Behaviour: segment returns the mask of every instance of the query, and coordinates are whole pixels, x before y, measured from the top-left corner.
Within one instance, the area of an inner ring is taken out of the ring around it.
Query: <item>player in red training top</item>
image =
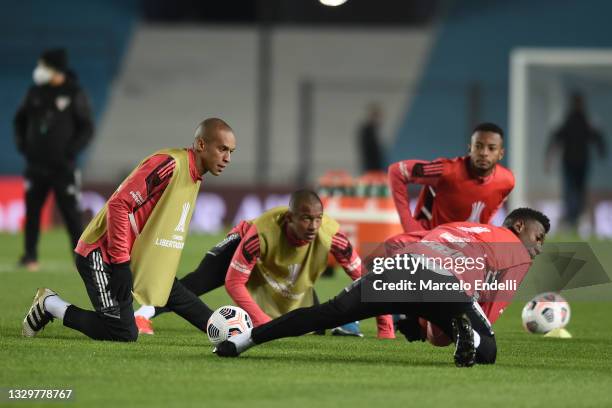
[[[510,170],[497,163],[504,157],[503,130],[493,123],[482,123],[474,128],[469,147],[469,155],[452,159],[440,158],[430,162],[419,160],[405,160],[392,164],[388,171],[390,188],[404,231],[409,232],[420,230],[428,230],[445,223],[460,221],[468,221],[488,224],[514,188],[514,177]],[[410,210],[409,184],[423,184],[413,215]]]
[[[253,346],[284,337],[297,336],[316,330],[333,327],[346,322],[384,314],[405,314],[412,317],[423,317],[440,327],[455,343],[454,363],[460,367],[469,367],[476,363],[491,364],[495,362],[497,353],[495,337],[476,300],[481,299],[510,299],[528,270],[533,258],[541,252],[543,243],[550,226],[548,218],[540,212],[527,208],[521,208],[511,212],[506,218],[502,227],[466,222],[453,223],[435,228],[416,243],[412,238],[404,241],[405,233],[387,240],[385,256],[372,258],[371,271],[346,288],[333,299],[320,305],[298,309],[247,332],[234,336],[218,345],[215,351],[220,356],[236,356]]]
[[[474,128],[469,147],[469,155],[452,159],[440,158],[430,162],[419,160],[405,160],[390,165],[388,173],[392,194],[404,231],[412,233],[423,230],[429,230],[445,223],[460,221],[468,221],[487,224],[491,222],[496,212],[503,204],[514,187],[514,177],[511,171],[498,163],[504,157],[503,130],[493,123],[482,123]],[[421,320],[420,325],[427,340],[436,345],[445,346],[451,341],[437,329]],[[506,302],[494,305],[481,305],[485,311],[490,322],[495,322],[503,311]],[[409,184],[423,184],[413,215],[410,209]],[[422,233],[414,237],[420,238]]]

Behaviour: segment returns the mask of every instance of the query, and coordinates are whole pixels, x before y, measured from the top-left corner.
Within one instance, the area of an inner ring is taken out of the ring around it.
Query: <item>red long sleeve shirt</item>
[[[499,164],[495,166],[492,174],[484,178],[471,175],[469,169],[469,156],[451,159],[440,158],[430,162],[419,160],[405,160],[392,164],[388,169],[389,182],[393,199],[405,232],[432,228],[445,223],[460,221],[468,221],[482,223],[489,223],[497,211],[503,204],[514,187],[514,177],[511,171]],[[410,198],[408,192],[408,184],[423,184],[413,217],[410,208]]]
[[[414,232],[420,230],[429,230],[445,223],[464,221],[489,224],[514,187],[514,177],[511,171],[499,164],[496,165],[492,174],[484,178],[471,175],[469,169],[469,156],[453,158],[439,158],[430,162],[419,160],[406,160],[395,163],[389,167],[388,176],[393,199],[405,232]],[[497,320],[507,302],[496,304],[488,302],[481,305],[491,321]],[[409,184],[423,184],[413,216],[410,209]]]
[[[527,273],[532,261],[526,249],[513,232],[506,228],[467,222],[456,222],[440,226],[430,231],[424,231],[400,234],[387,240],[385,245],[391,254],[411,253],[425,256],[429,258],[448,258],[451,252],[453,257],[459,256],[467,258],[484,260],[484,268],[476,267],[466,270],[448,269],[454,275],[460,280],[471,284],[472,290],[467,292],[468,296],[474,294],[475,280],[486,281],[495,280],[499,282],[506,282],[515,281],[519,285]],[[490,323],[494,323],[515,294],[513,290],[501,290],[499,291],[479,291],[479,302]]]
[[[91,251],[97,248],[101,249],[103,261],[107,263],[122,263],[130,260],[130,254],[135,240],[139,233],[144,227],[148,219],[171,179],[176,165],[175,161],[171,156],[163,154],[157,154],[150,157],[138,166],[134,172],[120,185],[107,202],[107,231],[98,241],[89,244],[79,239],[75,252],[84,257],[88,256]],[[189,155],[189,172],[195,182],[202,179],[197,170],[194,150],[188,149]]]

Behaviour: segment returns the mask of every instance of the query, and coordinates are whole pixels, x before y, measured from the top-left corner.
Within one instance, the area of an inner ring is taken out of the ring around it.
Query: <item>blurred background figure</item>
[[[65,49],[59,48],[44,51],[39,58],[38,63],[33,72],[33,84],[29,89],[14,118],[15,139],[18,151],[22,154],[26,162],[25,177],[25,196],[26,208],[25,231],[25,252],[18,262],[22,266],[33,271],[38,269],[38,258],[37,249],[39,237],[41,210],[50,191],[54,192],[56,201],[69,233],[74,248],[82,231],[81,216],[78,206],[79,180],[76,165],[77,154],[88,144],[93,134],[93,120],[88,98],[78,82],[76,76],[68,67],[68,57]]]
[[[587,114],[585,98],[580,92],[575,91],[570,95],[569,108],[561,126],[552,134],[547,148],[546,171],[550,170],[552,158],[559,149],[561,153],[562,191],[564,210],[563,221],[566,227],[573,229],[577,228],[579,218],[585,209],[586,194],[590,161],[590,151],[591,145],[595,145],[600,158],[606,158],[606,146],[601,132],[592,126]]]
[[[371,103],[367,109],[367,117],[365,121],[359,129],[358,135],[358,139],[361,169],[363,172],[374,171],[385,171],[385,161],[383,155],[383,150],[381,144],[380,130],[382,118],[382,111],[379,103]]]

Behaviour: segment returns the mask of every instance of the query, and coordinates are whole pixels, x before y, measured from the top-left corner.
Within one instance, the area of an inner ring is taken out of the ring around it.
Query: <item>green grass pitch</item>
[[[253,349],[236,359],[222,359],[213,355],[206,336],[176,316],[168,314],[155,320],[156,335],[141,337],[137,343],[125,344],[92,341],[79,333],[63,327],[60,322],[53,322],[35,339],[23,339],[20,334],[21,322],[37,287],[48,286],[72,303],[87,308],[91,307],[80,278],[70,260],[67,237],[63,231],[42,234],[41,251],[42,270],[34,274],[14,267],[21,250],[22,236],[0,234],[0,372],[1,406],[8,406],[7,388],[69,388],[74,390],[74,399],[64,404],[73,407],[209,407],[232,406],[257,407],[374,407],[378,406],[555,407],[612,406],[612,303],[603,301],[572,303],[572,320],[568,328],[574,337],[567,340],[545,338],[525,333],[520,324],[521,304],[513,304],[495,325],[498,347],[498,360],[496,365],[457,370],[452,363],[452,348],[435,348],[426,344],[410,344],[402,339],[381,341],[375,338],[375,326],[372,319],[361,323],[366,335],[365,339],[310,336],[280,340]],[[194,236],[189,237],[179,271],[180,277],[199,263],[202,256],[221,236]],[[327,300],[350,281],[341,271],[332,279],[321,279],[317,288],[320,297]],[[212,309],[231,302],[221,288],[203,297]],[[56,402],[38,402],[39,406],[61,406]],[[37,406],[32,402],[16,402],[14,406]]]

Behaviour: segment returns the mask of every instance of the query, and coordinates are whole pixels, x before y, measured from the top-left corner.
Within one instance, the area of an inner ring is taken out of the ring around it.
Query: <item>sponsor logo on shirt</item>
[[[182,249],[184,246],[184,242],[179,242],[179,241],[160,238],[157,238],[155,244],[155,245],[173,249]]]
[[[131,196],[134,200],[137,205],[140,206],[144,203],[144,200],[140,192],[136,191],[130,191],[130,194]]]
[[[190,208],[190,204],[189,202],[185,202],[182,207],[182,212],[178,223],[174,231],[177,232],[185,232],[185,225],[187,216]]]
[[[156,238],[155,245],[173,249],[177,249],[182,250],[184,246],[184,240],[183,235],[173,234],[171,239],[160,238]],[[185,226],[190,207],[190,202],[185,202],[182,207],[182,212],[178,223],[173,232],[181,233],[185,233]]]
[[[56,99],[56,107],[57,107],[59,111],[63,111],[70,105],[71,99],[69,96],[58,96]]]
[[[457,228],[468,233],[478,234],[486,232],[490,232],[490,229],[485,227],[465,227],[461,226]]]
[[[485,203],[481,201],[477,201],[472,204],[472,210],[471,214],[467,220],[465,221],[469,222],[473,222],[477,223],[481,221],[481,216],[483,211],[486,207]]]
[[[235,260],[231,262],[230,267],[231,267],[242,273],[249,274],[251,272],[247,265],[245,265],[242,263],[238,261]]]
[[[360,258],[356,258],[353,262],[349,264],[347,268],[349,271],[353,271],[358,269],[361,265],[361,260]]]

